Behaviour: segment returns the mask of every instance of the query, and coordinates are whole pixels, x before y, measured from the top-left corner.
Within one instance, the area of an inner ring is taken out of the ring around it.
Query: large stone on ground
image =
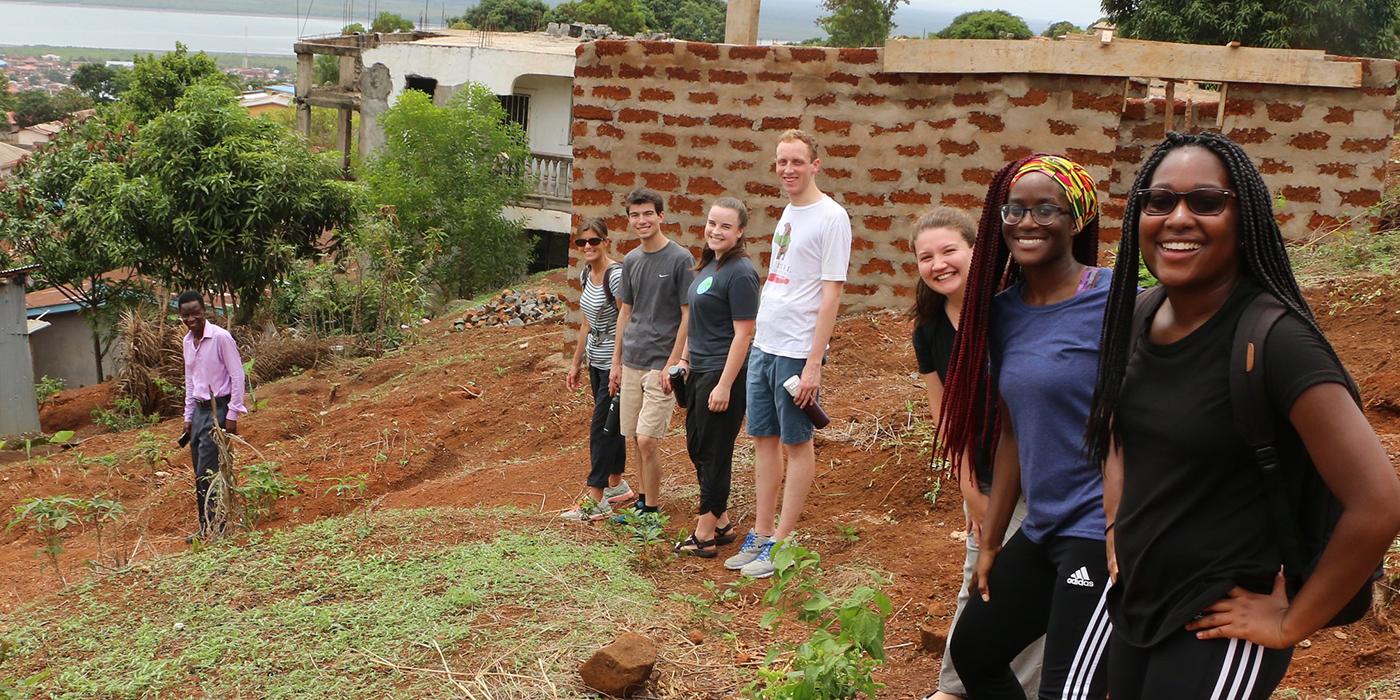
[[[579,667],[579,673],[585,685],[601,693],[615,697],[627,697],[641,689],[649,679],[657,659],[656,645],[647,637],[632,631],[622,635],[610,644],[600,649]]]

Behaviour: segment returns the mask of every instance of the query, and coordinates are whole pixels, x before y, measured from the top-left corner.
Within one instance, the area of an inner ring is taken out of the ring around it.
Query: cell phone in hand
[[[183,432],[178,441],[178,445],[181,449],[187,446],[191,439],[190,431],[186,430],[188,431]]]

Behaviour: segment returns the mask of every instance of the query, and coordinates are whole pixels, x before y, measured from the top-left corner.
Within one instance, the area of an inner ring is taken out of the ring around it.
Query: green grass
[[[1310,242],[1291,246],[1289,250],[1290,260],[1300,283],[1306,286],[1333,279],[1353,277],[1359,274],[1395,276],[1400,272],[1400,229],[1373,233],[1368,231],[1338,231]]]
[[[447,675],[411,669],[452,669],[455,681],[470,684],[479,672],[497,697],[527,697],[553,685],[576,688],[575,666],[596,646],[600,614],[616,625],[637,624],[657,600],[653,585],[630,571],[630,550],[618,545],[585,545],[557,536],[521,512],[424,510],[396,511],[329,519],[286,531],[253,534],[245,543],[228,543],[160,559],[129,573],[91,581],[0,618],[0,637],[12,643],[8,659],[0,660],[0,688],[45,671],[35,694],[47,697],[324,697],[353,698],[462,696]],[[474,525],[491,539],[447,545]]]

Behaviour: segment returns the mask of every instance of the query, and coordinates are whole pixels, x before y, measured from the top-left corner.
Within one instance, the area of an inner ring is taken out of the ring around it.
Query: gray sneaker
[[[617,486],[605,488],[603,494],[603,500],[610,505],[634,500],[637,497],[625,479],[620,481]]]
[[[595,502],[592,498],[585,496],[576,507],[560,514],[561,519],[574,522],[590,522],[604,519],[612,514],[612,509],[606,499],[601,502]]]
[[[740,569],[740,575],[756,579],[766,578],[772,576],[776,570],[772,560],[773,550],[785,543],[781,540],[768,540],[761,548],[755,558]]]
[[[728,558],[724,563],[725,568],[729,570],[740,570],[757,558],[761,549],[769,542],[769,537],[758,533],[751,529],[747,534],[742,543],[738,553]]]

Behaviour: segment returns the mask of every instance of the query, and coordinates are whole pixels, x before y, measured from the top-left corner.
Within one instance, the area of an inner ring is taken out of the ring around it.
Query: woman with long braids
[[[916,222],[910,242],[916,257],[919,280],[910,314],[916,324],[912,339],[919,372],[925,384],[933,419],[938,419],[948,366],[954,347],[977,231],[975,222],[960,210],[939,206],[923,215]],[[988,447],[980,445],[965,460],[958,483],[963,498],[966,532],[963,580],[959,591],[950,633],[968,600],[967,590],[980,550],[981,525],[985,517],[992,478]],[[1027,693],[1035,693],[1040,681],[1041,644],[1035,643],[1013,661],[1013,670]],[[945,653],[941,661],[937,689],[927,700],[964,700],[968,692],[954,670],[950,654]],[[1006,534],[1017,530],[1025,516],[1024,499],[1019,499]]]
[[[1109,569],[1116,575],[1109,606],[1113,622],[1108,681],[1113,700],[1268,699],[1288,668],[1293,646],[1325,624],[1360,590],[1400,527],[1400,484],[1385,452],[1354,399],[1344,369],[1317,324],[1294,279],[1264,180],[1240,146],[1220,134],[1169,134],[1138,174],[1124,216],[1124,226],[1105,323],[1098,379],[1087,439],[1097,461],[1104,458]],[[1271,515],[1269,485],[1236,423],[1230,384],[1232,346],[1237,323],[1259,295],[1270,295],[1288,309],[1267,334],[1262,360],[1265,407],[1275,420],[1280,474],[1291,480],[1301,478],[1307,456],[1343,509],[1317,567],[1296,593],[1282,569],[1284,542]],[[1145,322],[1134,330],[1135,274],[1139,253],[1166,292]]]
[[[1059,156],[1040,155],[1006,165],[994,177],[985,203],[940,417],[943,456],[960,472],[965,453],[976,449],[984,432],[995,436],[993,484],[981,534],[981,549],[969,587],[970,598],[949,640],[953,663],[971,699],[1025,699],[1025,695],[1011,667],[1012,658],[1044,634],[1045,638],[1039,699],[1102,699],[1105,694],[1104,666],[1099,662],[1110,631],[1103,599],[1107,587],[1101,472],[1091,461],[1083,443],[1111,272],[1095,266],[1098,243],[1098,206],[1094,181],[1082,166]],[[1020,529],[1002,544],[1017,498],[1024,493],[1028,511]]]

